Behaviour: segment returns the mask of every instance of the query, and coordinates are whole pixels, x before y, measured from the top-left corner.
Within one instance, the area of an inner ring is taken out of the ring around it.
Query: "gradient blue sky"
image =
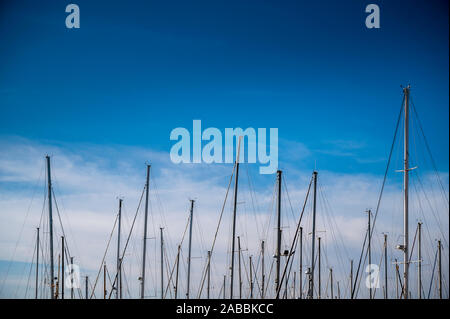
[[[448,7],[447,1],[220,1],[77,1],[81,12],[81,28],[69,30],[65,26],[67,1],[2,1],[0,11],[0,136],[21,136],[32,140],[107,145],[121,144],[146,147],[159,151],[168,151],[173,143],[169,139],[170,130],[179,126],[191,128],[193,119],[201,119],[204,127],[278,127],[280,139],[301,143],[315,154],[296,163],[301,167],[312,167],[315,161],[323,168],[339,172],[369,172],[382,174],[390,145],[401,100],[401,84],[411,83],[413,97],[440,171],[448,171],[449,120]],[[365,24],[365,5],[376,2],[381,8],[381,29],[366,29]],[[287,150],[280,147],[280,162],[286,158]]]

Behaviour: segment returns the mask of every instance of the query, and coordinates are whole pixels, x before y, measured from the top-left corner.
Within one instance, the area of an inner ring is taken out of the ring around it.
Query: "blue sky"
[[[376,30],[364,27],[366,2],[342,1],[299,2],[221,1],[130,1],[126,3],[111,1],[78,1],[81,13],[81,28],[73,31],[65,28],[65,1],[5,1],[0,14],[0,105],[0,134],[58,142],[84,142],[103,145],[123,144],[147,147],[168,152],[172,143],[169,139],[170,130],[179,126],[191,129],[193,119],[201,119],[204,127],[278,127],[280,139],[298,142],[319,153],[297,164],[309,167],[315,165],[342,172],[382,172],[401,100],[401,84],[412,83],[412,94],[440,170],[448,171],[448,3],[444,1],[378,1],[381,11],[381,28]],[[371,163],[363,165],[342,155],[350,152]],[[280,162],[285,159],[280,145]]]
[[[11,296],[17,280],[25,280],[33,249],[35,227],[41,225],[44,155],[51,154],[55,191],[64,214],[63,221],[72,231],[68,240],[85,273],[95,276],[117,208],[117,196],[125,196],[126,217],[131,220],[144,182],[145,162],[152,161],[152,183],[158,183],[162,206],[151,227],[166,226],[169,257],[184,230],[189,198],[197,198],[199,228],[205,230],[205,240],[194,239],[198,256],[204,256],[222,205],[232,165],[171,164],[168,152],[174,143],[168,138],[172,129],[183,126],[192,132],[192,120],[201,119],[203,128],[278,128],[280,167],[287,184],[283,199],[283,224],[291,227],[302,204],[312,169],[318,167],[320,185],[330,204],[320,208],[321,228],[333,232],[324,213],[329,209],[349,252],[343,257],[344,263],[358,258],[367,221],[364,210],[375,208],[402,98],[401,85],[412,84],[411,92],[448,198],[449,126],[448,1],[271,1],[74,1],[81,10],[81,29],[70,30],[65,27],[65,7],[69,1],[2,1],[0,7],[0,216],[0,296]],[[412,164],[420,167],[411,174],[411,233],[417,221],[425,220],[427,254],[435,251],[435,238],[443,238],[445,255],[448,250],[448,202],[434,176],[424,143],[417,140],[417,124],[412,124]],[[273,251],[270,201],[273,196],[274,175],[246,174],[244,164],[240,180],[239,232],[248,247],[246,254],[259,254],[259,244],[255,239],[268,239],[268,251]],[[381,232],[388,231],[391,241],[389,258],[401,257],[393,245],[402,235],[401,174],[394,171],[402,167],[402,150],[400,133],[389,176],[391,183],[386,188],[376,231],[375,254],[381,254]],[[220,284],[227,267],[227,229],[225,224],[218,250],[216,280]],[[381,29],[365,28],[365,6],[377,2],[381,11]],[[344,251],[327,235],[323,235],[326,249]],[[346,281],[348,268],[346,263],[335,277]],[[260,204],[254,218],[252,191]],[[283,239],[287,249],[291,234],[287,226]],[[9,278],[5,273],[11,259],[14,263]],[[257,228],[267,223],[268,232],[263,234]],[[136,234],[136,249],[140,251],[140,234]],[[337,257],[330,257],[330,265],[338,266]],[[429,200],[424,199],[422,190],[429,191]],[[256,189],[250,188],[250,178],[254,178]],[[432,264],[432,256],[426,256],[427,265]],[[108,262],[114,265],[114,256],[110,254]],[[130,270],[130,279],[139,277]],[[305,219],[305,234],[310,223]],[[418,185],[416,173],[422,178]]]

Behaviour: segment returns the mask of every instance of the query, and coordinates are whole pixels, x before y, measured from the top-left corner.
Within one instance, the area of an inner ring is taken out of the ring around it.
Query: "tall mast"
[[[384,264],[385,272],[385,299],[388,299],[388,270],[387,253],[387,234],[384,234],[384,252],[385,266]]]
[[[334,269],[330,268],[330,278],[331,288],[330,286],[331,290],[331,299],[334,299],[333,288],[333,270]]]
[[[321,299],[321,237],[318,237],[318,299]]]
[[[316,216],[316,202],[317,180],[317,171],[314,171],[313,174],[314,185],[313,204],[313,210],[312,231],[312,235],[311,264],[311,268],[309,273],[310,275],[310,285],[308,293],[308,298],[311,299],[313,298],[314,286],[314,274],[315,252],[315,248]]]
[[[72,271],[70,271],[71,277],[70,275],[71,283],[71,299],[75,298],[74,297],[74,287],[73,289],[74,284],[73,273],[74,273],[73,266],[74,257],[70,257],[71,266],[70,270]]]
[[[441,265],[442,267],[441,254],[441,240],[439,240],[438,243],[438,270],[439,278],[438,276],[439,282],[439,299],[442,299],[442,270]]]
[[[146,180],[145,191],[146,195],[145,208],[144,227],[143,242],[143,258],[142,263],[141,284],[141,291],[140,298],[144,300],[145,286],[145,274],[146,252],[147,230],[148,209],[149,197],[149,187],[150,165],[147,165],[147,171]]]
[[[40,241],[39,237],[39,233],[40,231],[38,226],[37,230],[36,249],[36,266],[35,291],[35,299],[39,298],[38,297],[38,289],[39,271],[39,241]]]
[[[368,215],[368,231],[367,229],[368,235],[368,260],[369,272],[371,275],[371,211],[370,209],[366,211]],[[372,288],[371,281],[369,281],[369,299],[372,299]]]
[[[187,283],[187,287],[186,298],[189,299],[190,287],[190,283],[191,263],[191,254],[192,236],[193,216],[194,200],[189,200],[191,201],[190,216],[190,223],[189,238],[188,257],[188,264]]]
[[[64,299],[65,277],[65,239],[63,235],[61,238],[61,245],[62,243],[61,252],[61,262],[62,260],[61,267],[61,282],[59,286],[60,286],[61,292],[61,299]]]
[[[239,287],[239,299],[242,299],[242,284],[241,267],[241,249],[240,240],[240,236],[237,236],[238,242],[238,263]]]
[[[176,261],[176,277],[175,282],[174,293],[175,297],[173,298],[177,299],[178,295],[178,287],[179,269],[179,261],[180,255],[181,245],[178,245],[178,249]]]
[[[237,200],[238,188],[239,167],[240,145],[242,137],[242,136],[240,136],[238,141],[238,145],[235,169],[235,177],[234,196],[233,213],[232,236],[231,262],[230,286],[230,299],[233,299],[233,292],[234,270],[234,261],[235,243],[236,221]]]
[[[48,202],[49,224],[49,232],[50,264],[50,274],[51,278],[50,283],[51,295],[51,299],[55,299],[54,290],[54,263],[53,240],[53,229],[52,206],[52,192],[51,173],[50,162],[50,158],[47,154],[46,158],[47,166],[48,195]]]
[[[302,288],[302,284],[303,262],[303,256],[302,258],[303,252],[303,229],[304,228],[300,227],[299,245],[300,249],[299,264],[299,298],[301,299],[303,298]]]
[[[86,299],[89,299],[88,288],[88,276],[85,276],[85,293]]]
[[[164,246],[163,233],[163,229],[164,228],[160,227],[160,237],[161,263],[161,299],[164,299],[164,265],[163,260],[164,254]]]
[[[264,247],[265,242],[263,239],[261,242],[261,256],[262,260],[261,267],[261,298],[264,299],[265,281],[265,263],[264,258],[265,254]]]
[[[118,220],[117,249],[117,273],[119,276],[120,279],[121,277],[121,269],[120,250],[120,246],[121,226],[121,215],[122,203],[122,199],[119,199],[119,205]],[[118,299],[122,297],[122,293],[121,280],[119,279],[117,284],[116,295],[116,299]]]
[[[276,256],[275,254],[276,260],[276,271],[275,286],[275,290],[278,294],[279,288],[280,290],[279,284],[280,286],[280,266],[281,244],[281,194],[282,176],[282,172],[281,170],[277,170],[277,183],[278,187],[277,206],[277,239]]]
[[[353,260],[350,260],[350,297],[352,300],[353,292]]]
[[[103,281],[104,285],[103,286],[103,299],[106,299],[106,293],[107,295],[106,286],[106,263],[104,263],[103,271],[104,275],[103,278],[104,276]]]
[[[253,299],[253,272],[252,267],[253,269],[252,262],[252,256],[249,256],[249,262],[250,278],[250,298]]]
[[[421,229],[422,223],[419,222],[418,225],[418,298],[422,300],[422,260],[421,241]]]
[[[409,211],[408,195],[409,173],[409,100],[410,86],[403,89],[405,102],[404,107],[404,171],[403,169],[404,175],[404,241],[403,245],[404,261],[404,272],[403,295],[405,299],[408,299],[409,291],[409,287],[408,283],[409,279],[409,259],[408,261],[409,255],[408,253],[409,249],[409,226],[408,217]]]

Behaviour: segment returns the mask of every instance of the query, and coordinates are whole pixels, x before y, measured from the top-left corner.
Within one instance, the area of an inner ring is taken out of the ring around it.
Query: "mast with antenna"
[[[147,165],[147,173],[146,178],[145,193],[146,197],[145,206],[144,227],[143,242],[143,258],[142,262],[141,283],[141,289],[140,298],[144,300],[145,286],[145,274],[146,252],[147,230],[148,209],[149,197],[149,187],[150,165]]]
[[[230,299],[233,299],[233,292],[234,270],[234,258],[235,244],[236,222],[237,199],[238,188],[239,166],[240,147],[242,136],[240,136],[238,141],[238,145],[235,169],[235,180],[234,195],[233,214],[232,237],[231,261],[230,287]]]
[[[189,299],[190,288],[190,284],[191,264],[191,256],[192,238],[192,234],[193,218],[194,200],[190,200],[191,204],[190,213],[190,224],[189,237],[188,256],[188,263],[187,282],[187,287],[186,298]]]
[[[47,164],[48,198],[48,202],[49,224],[49,237],[50,259],[50,270],[51,282],[50,280],[51,299],[55,299],[54,288],[54,279],[55,281],[54,272],[54,263],[53,240],[53,228],[52,205],[52,188],[51,175],[50,158],[47,154],[46,159]]]
[[[410,87],[409,85],[405,88],[403,88],[404,96],[404,163],[404,167],[403,171],[404,175],[404,238],[403,248],[404,258],[404,272],[403,295],[405,299],[408,299],[409,275],[409,258],[408,254],[409,248],[409,220],[408,222],[409,208],[408,192],[409,182],[409,117],[409,99]]]

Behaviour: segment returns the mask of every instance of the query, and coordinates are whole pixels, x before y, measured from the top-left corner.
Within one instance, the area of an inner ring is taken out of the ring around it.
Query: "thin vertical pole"
[[[369,273],[371,273],[371,210],[369,210],[367,211],[368,215],[368,254]],[[369,299],[372,299],[372,288],[371,281],[369,281]]]
[[[276,271],[275,286],[275,290],[278,294],[279,288],[280,290],[279,284],[280,286],[280,266],[281,244],[281,194],[282,176],[282,172],[281,170],[277,170],[277,183],[278,187],[277,202],[277,239],[276,256],[275,254],[276,260]]]
[[[65,240],[63,235],[61,238],[62,243],[61,254],[61,261],[62,259],[61,268],[61,282],[59,286],[60,286],[61,292],[61,299],[64,299],[65,277]]]
[[[48,195],[48,202],[49,224],[49,238],[50,244],[49,242],[50,254],[50,274],[51,280],[50,285],[51,295],[51,299],[55,299],[54,290],[54,263],[53,240],[53,228],[52,205],[52,188],[51,175],[50,158],[47,154],[46,158],[47,166]]]
[[[265,263],[264,258],[265,254],[264,245],[265,247],[265,242],[266,241],[262,240],[261,245],[261,256],[262,260],[261,267],[261,298],[264,299],[265,283]]]
[[[207,275],[207,299],[210,299],[210,271],[211,251],[209,251],[207,252],[208,258]]]
[[[409,225],[408,218],[409,210],[408,195],[409,173],[409,92],[410,88],[409,86],[403,89],[405,102],[404,109],[404,121],[405,119],[404,128],[404,242],[403,246],[404,258],[404,281],[403,286],[404,290],[403,295],[405,299],[408,299],[409,291],[409,283],[408,285],[409,277],[409,257],[408,253],[409,249]]]
[[[242,285],[241,268],[241,249],[240,240],[240,236],[237,236],[238,242],[238,266],[239,284],[239,299],[242,299]]]
[[[318,237],[318,299],[321,299],[321,237]]]
[[[102,277],[104,277],[103,280],[104,285],[103,286],[103,299],[106,299],[106,293],[107,295],[106,286],[106,264],[105,262],[103,269],[104,276]]]
[[[303,268],[303,229],[304,228],[300,227],[299,245],[300,249],[299,264],[299,298],[301,299],[303,298],[302,287]]]
[[[120,250],[120,246],[121,226],[121,215],[122,203],[122,199],[119,199],[119,204],[118,221],[118,225],[117,244],[117,270],[116,270],[119,277],[120,279],[121,277],[121,269]],[[118,282],[116,292],[116,299],[122,298],[121,297],[122,293],[121,289],[122,289],[121,285],[121,281],[119,278]]]
[[[89,299],[88,290],[88,276],[86,276],[85,279],[85,293],[86,299]]]
[[[181,245],[178,245],[178,249],[176,261],[176,273],[175,286],[174,291],[175,299],[177,299],[178,295],[178,287],[179,269],[179,261],[180,255]]]
[[[314,185],[313,204],[313,210],[312,231],[312,239],[311,260],[310,281],[310,285],[308,293],[308,298],[311,299],[313,298],[314,290],[314,274],[315,268],[314,270],[315,256],[315,243],[316,221],[316,202],[317,180],[317,171],[314,171],[313,174]]]
[[[438,275],[439,281],[439,299],[442,299],[442,272],[441,263],[442,265],[441,258],[441,240],[438,240],[438,271],[439,277]]]
[[[331,299],[334,299],[333,286],[333,271],[331,267],[330,269],[330,273],[331,287],[330,286],[331,290]]]
[[[145,194],[146,198],[145,205],[144,227],[143,242],[143,258],[142,262],[141,283],[141,289],[140,298],[144,300],[145,288],[145,279],[146,267],[145,269],[146,261],[146,253],[147,231],[147,224],[148,214],[149,192],[149,187],[150,165],[147,165],[147,173],[146,177]]]
[[[40,230],[38,226],[37,230],[36,249],[36,266],[35,291],[35,299],[39,298],[38,297],[38,289],[39,271],[39,247],[40,235],[39,237]]]
[[[421,229],[422,223],[419,222],[418,225],[418,298],[422,300],[422,260],[421,241]]]
[[[160,240],[161,258],[161,299],[164,299],[164,262],[163,256],[164,258],[164,246],[163,233],[163,229],[164,228],[160,227]]]
[[[57,270],[58,274],[57,275],[56,286],[55,299],[58,299],[59,297],[60,278],[60,262],[61,256],[62,255],[58,254],[58,263]]]
[[[253,272],[252,267],[253,269],[252,260],[252,256],[249,256],[250,278],[250,298],[253,299]]]
[[[188,257],[188,264],[187,283],[187,287],[186,298],[189,299],[190,289],[190,284],[191,264],[191,255],[192,237],[193,217],[194,200],[189,200],[191,201],[190,216],[190,223],[189,238]]]
[[[388,264],[387,247],[387,234],[384,234],[384,252],[385,266],[384,264],[385,272],[385,299],[388,299]]]
[[[353,294],[353,260],[350,260],[350,298],[352,298]]]
[[[239,165],[240,145],[242,136],[239,137],[237,155],[235,169],[235,177],[234,196],[233,213],[232,236],[231,260],[231,264],[230,285],[230,299],[233,299],[233,292],[234,270],[235,241],[236,223],[237,198],[238,190]]]
[[[74,299],[74,290],[73,285],[74,287],[74,281],[73,277],[74,271],[73,267],[74,265],[73,266],[74,257],[72,257],[70,258],[71,262],[71,273],[70,271],[71,277],[71,299]]]

